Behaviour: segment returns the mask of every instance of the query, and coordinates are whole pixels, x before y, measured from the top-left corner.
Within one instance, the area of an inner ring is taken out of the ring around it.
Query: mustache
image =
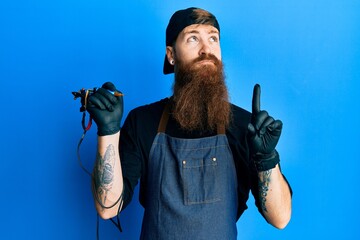
[[[194,63],[200,62],[204,60],[208,60],[212,61],[215,65],[219,65],[220,61],[216,56],[210,53],[208,54],[203,54],[198,57],[197,58],[193,60],[193,64]]]

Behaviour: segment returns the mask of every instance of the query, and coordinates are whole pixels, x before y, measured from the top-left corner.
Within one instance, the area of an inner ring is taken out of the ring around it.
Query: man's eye
[[[214,42],[218,42],[218,38],[216,36],[212,36],[211,38],[210,36],[210,41]]]
[[[190,42],[194,42],[197,41],[197,37],[196,36],[193,36],[189,37],[188,41]]]

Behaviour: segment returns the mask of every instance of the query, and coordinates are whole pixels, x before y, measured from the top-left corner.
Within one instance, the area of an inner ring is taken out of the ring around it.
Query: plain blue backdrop
[[[358,217],[360,213],[359,200],[359,122],[360,114],[358,104],[360,73],[360,2],[353,0],[251,1],[233,0],[216,1],[212,0],[179,1],[143,0],[134,1],[114,0],[30,0],[1,0],[0,5],[0,72],[1,180],[1,210],[0,239],[96,239],[96,213],[93,205],[89,177],[80,169],[76,155],[76,146],[82,133],[80,103],[72,98],[71,91],[99,86],[106,81],[113,81],[125,94],[125,115],[134,107],[166,97],[171,94],[173,75],[163,76],[162,70],[165,48],[165,28],[172,13],[178,9],[193,6],[202,7],[214,13],[220,22],[222,53],[232,102],[250,111],[253,84],[258,83],[262,85],[261,106],[284,123],[283,133],[278,146],[283,170],[294,190],[292,219],[286,229],[280,231],[267,224],[253,206],[253,197],[248,202],[249,207],[238,223],[239,239],[249,240],[254,239],[360,239]],[[135,195],[134,200],[121,216],[124,231],[121,235],[110,221],[100,221],[100,239],[138,239],[143,211]],[[95,157],[96,130],[94,126],[88,133],[81,148],[84,164],[90,171]]]

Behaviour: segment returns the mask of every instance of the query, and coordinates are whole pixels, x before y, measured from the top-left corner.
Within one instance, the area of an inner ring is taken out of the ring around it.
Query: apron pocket
[[[184,204],[187,205],[196,204],[211,203],[215,202],[220,201],[220,196],[218,182],[217,176],[218,178],[217,170],[218,172],[218,163],[216,157],[211,158],[207,158],[187,159],[182,160],[182,174],[184,197]]]

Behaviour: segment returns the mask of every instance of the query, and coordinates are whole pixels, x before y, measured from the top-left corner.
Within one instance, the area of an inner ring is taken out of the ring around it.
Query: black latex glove
[[[256,84],[254,87],[252,103],[252,114],[251,121],[248,126],[249,134],[249,145],[251,154],[256,166],[259,171],[265,171],[275,167],[278,162],[279,164],[279,156],[275,148],[279,140],[281,133],[282,127],[282,123],[280,120],[276,120],[272,117],[265,111],[260,111],[260,85]]]
[[[115,97],[110,91],[114,92],[117,91],[113,83],[109,82],[105,82],[102,87],[98,89],[89,97],[87,110],[92,118],[95,122],[97,124],[98,130],[97,134],[100,136],[110,135],[116,133],[120,130],[120,125],[123,114],[123,96]]]

